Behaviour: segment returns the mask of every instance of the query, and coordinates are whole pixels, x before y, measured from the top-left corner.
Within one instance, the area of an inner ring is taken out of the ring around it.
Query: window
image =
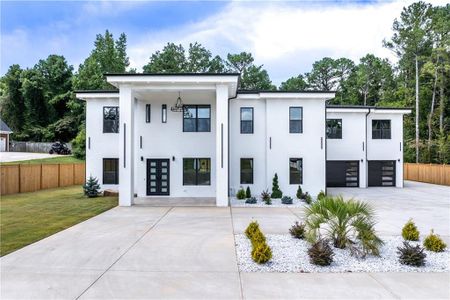
[[[302,115],[303,115],[302,111],[302,107],[290,107],[289,110],[289,132],[292,133],[301,133],[303,132],[302,123]]]
[[[119,131],[119,107],[103,107],[103,133],[118,133]]]
[[[103,161],[103,184],[118,184],[119,182],[118,169],[118,159],[116,158],[104,158]]]
[[[289,176],[290,184],[302,184],[302,159],[300,158],[290,158],[289,161]]]
[[[241,172],[240,175],[240,183],[243,184],[253,184],[253,159],[251,158],[241,158],[240,163]]]
[[[210,174],[211,176],[211,167],[209,158],[183,158],[183,185],[210,185],[211,183]]]
[[[150,104],[146,104],[145,108],[146,118],[146,123],[150,123],[151,121],[151,106]]]
[[[162,106],[162,123],[166,123],[167,121],[167,106],[168,105],[164,104]]]
[[[372,139],[391,139],[391,121],[389,120],[372,120]]]
[[[327,138],[330,139],[342,139],[342,119],[327,119],[327,130],[326,128]]]
[[[240,129],[241,134],[252,134],[253,132],[253,108],[249,107],[244,107],[240,108],[240,116],[241,120]]]
[[[183,132],[210,132],[211,114],[211,110],[209,105],[185,105],[183,109]]]

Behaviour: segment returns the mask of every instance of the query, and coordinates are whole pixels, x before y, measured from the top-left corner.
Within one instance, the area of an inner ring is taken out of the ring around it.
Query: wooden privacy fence
[[[404,179],[409,180],[430,183],[450,186],[450,165],[428,164],[404,163]]]
[[[28,164],[8,165],[0,166],[0,174],[1,186],[0,195],[5,195],[18,193],[31,192],[46,189],[84,184],[85,182],[85,163],[68,163],[66,164]]]

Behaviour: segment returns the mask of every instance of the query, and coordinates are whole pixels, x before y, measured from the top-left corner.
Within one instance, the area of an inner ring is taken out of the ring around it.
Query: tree
[[[279,90],[286,91],[302,91],[307,89],[308,88],[308,84],[305,79],[304,75],[300,74],[298,76],[289,78],[287,81],[281,83]]]
[[[275,90],[276,88],[272,83],[269,76],[267,72],[263,67],[263,65],[257,66],[253,64],[254,59],[250,53],[242,52],[238,54],[227,54],[227,64],[231,71],[235,72],[240,74],[239,88],[249,90]]]
[[[95,177],[89,176],[89,177],[85,185],[83,185],[84,194],[89,198],[93,198],[98,196],[100,192],[100,186],[98,183],[98,179]]]
[[[18,131],[22,130],[25,122],[25,104],[23,95],[21,87],[22,85],[21,78],[23,70],[21,69],[19,65],[15,64],[10,66],[6,74],[1,78],[1,82],[3,86],[1,108],[0,112],[3,120],[10,126],[13,131]]]
[[[271,198],[281,198],[282,196],[282,192],[279,187],[278,178],[278,176],[276,172],[273,179],[272,187],[272,191]]]
[[[314,62],[313,67],[311,72],[306,74],[307,79],[311,89],[315,90],[328,91],[334,90],[336,87],[339,79],[335,61],[332,58],[326,57],[318,61]]]
[[[25,123],[29,126],[46,126],[48,123],[48,109],[45,97],[44,83],[44,79],[39,71],[34,68],[32,69],[28,69],[22,72],[22,86],[21,90],[25,100],[26,114],[27,122]]]

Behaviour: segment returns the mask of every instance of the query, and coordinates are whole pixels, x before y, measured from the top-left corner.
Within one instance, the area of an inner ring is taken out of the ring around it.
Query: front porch
[[[135,197],[134,200],[134,205],[138,206],[159,207],[201,207],[208,206],[212,207],[216,206],[216,197]]]

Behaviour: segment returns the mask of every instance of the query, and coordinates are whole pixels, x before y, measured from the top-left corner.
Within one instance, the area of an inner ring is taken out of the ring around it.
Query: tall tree
[[[269,76],[267,71],[263,69],[263,65],[258,66],[254,65],[254,59],[251,53],[243,52],[236,54],[227,54],[227,64],[231,71],[235,72],[240,74],[240,84],[239,88],[249,90],[275,90],[276,86],[272,84]]]
[[[27,124],[32,127],[37,126],[46,126],[48,123],[48,110],[47,103],[45,97],[44,83],[44,79],[41,73],[35,68],[31,69],[28,69],[22,72],[22,86],[21,90],[25,100]]]
[[[21,87],[22,86],[21,77],[23,71],[19,65],[15,64],[10,66],[6,74],[2,77],[1,81],[3,86],[1,108],[0,112],[3,119],[11,128],[14,131],[18,131],[22,130],[25,122],[25,104],[23,95]]]
[[[298,76],[289,78],[289,79],[284,82],[282,82],[279,88],[280,90],[285,91],[302,91],[307,89],[308,88],[308,84],[305,79],[304,75],[300,74]]]
[[[337,85],[339,79],[338,74],[336,70],[336,65],[335,60],[329,57],[326,57],[322,59],[313,63],[312,71],[306,74],[307,78],[309,84],[311,89],[315,90],[330,91],[335,89]]]

